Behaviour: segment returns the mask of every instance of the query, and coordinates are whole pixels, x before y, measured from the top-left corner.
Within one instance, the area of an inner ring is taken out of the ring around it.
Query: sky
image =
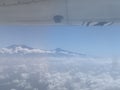
[[[81,53],[90,55],[103,56],[119,56],[120,54],[120,27],[116,27],[112,26],[108,27],[89,27],[71,26],[0,26],[0,48],[6,47],[10,45],[17,44],[23,44],[34,48],[38,48],[42,49],[51,50],[57,48],[61,48],[67,50]]]

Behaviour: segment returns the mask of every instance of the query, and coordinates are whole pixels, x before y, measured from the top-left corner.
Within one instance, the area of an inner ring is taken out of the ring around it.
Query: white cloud
[[[27,73],[22,73],[21,76],[23,79],[28,79],[29,78],[29,74]]]
[[[9,89],[12,90],[17,90],[15,89]]]
[[[3,79],[7,78],[3,75],[0,75],[0,80]]]
[[[54,52],[45,50],[37,49],[31,49],[19,47],[17,47],[14,49],[2,48],[0,51],[0,53],[5,54],[3,53],[7,53],[11,54],[21,52],[25,54],[32,53],[52,53]]]

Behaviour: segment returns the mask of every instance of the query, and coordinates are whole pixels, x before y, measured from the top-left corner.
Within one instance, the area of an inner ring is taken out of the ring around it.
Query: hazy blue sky
[[[120,55],[120,27],[89,27],[71,26],[1,26],[0,29],[0,48],[8,46],[14,44],[23,44],[36,48],[45,49],[49,49],[60,48],[73,51],[84,53],[91,55],[105,56]]]

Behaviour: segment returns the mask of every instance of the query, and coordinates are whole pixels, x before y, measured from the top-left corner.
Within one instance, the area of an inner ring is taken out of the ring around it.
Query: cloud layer
[[[119,62],[115,65],[114,66],[114,62],[109,59],[106,59],[106,61],[101,59],[94,59],[70,58],[69,59],[65,58],[57,58],[59,59],[53,58],[39,59],[24,59],[26,58],[21,59],[15,58],[17,59],[8,59],[4,58],[6,59],[1,59],[0,63],[2,63],[0,67],[0,90],[120,90],[120,73],[119,66],[120,68]]]

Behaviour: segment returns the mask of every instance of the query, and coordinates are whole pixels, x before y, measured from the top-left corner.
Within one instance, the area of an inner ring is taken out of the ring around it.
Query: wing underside
[[[3,24],[30,24],[49,25],[75,25],[92,26],[96,26],[115,25],[119,24],[120,20],[120,1],[118,0],[0,0],[0,23]]]

